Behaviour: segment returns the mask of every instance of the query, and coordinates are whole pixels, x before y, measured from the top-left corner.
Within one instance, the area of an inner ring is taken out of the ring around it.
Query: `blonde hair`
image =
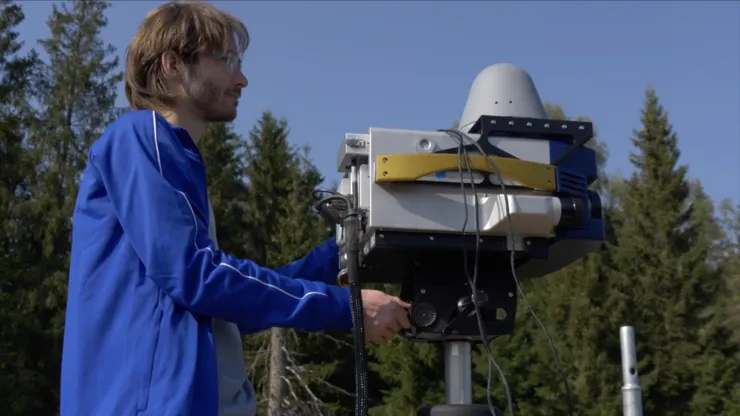
[[[173,97],[166,87],[161,56],[167,52],[175,52],[186,64],[197,58],[196,53],[204,49],[213,52],[227,52],[230,37],[236,41],[237,53],[241,56],[249,44],[249,34],[243,23],[233,16],[219,10],[209,3],[197,1],[171,1],[157,8],[148,14],[137,31],[126,52],[125,87],[126,97],[132,109],[158,109],[172,105]]]

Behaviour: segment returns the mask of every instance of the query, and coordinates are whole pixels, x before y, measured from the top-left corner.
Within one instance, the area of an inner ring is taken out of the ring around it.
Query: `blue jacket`
[[[306,257],[275,272],[247,260],[238,259],[217,249],[208,236],[208,203],[205,168],[196,145],[184,129],[176,127],[152,111],[133,111],[122,116],[93,144],[79,190],[73,218],[72,248],[61,379],[61,416],[155,415],[162,416],[217,415],[217,369],[211,325],[214,318],[236,324],[244,335],[274,327],[288,327],[311,331],[352,328],[348,289],[330,285],[337,277],[337,244],[330,240]]]

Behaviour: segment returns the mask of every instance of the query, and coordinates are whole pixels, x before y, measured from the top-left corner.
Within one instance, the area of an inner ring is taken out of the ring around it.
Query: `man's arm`
[[[298,260],[281,267],[277,269],[277,272],[285,276],[292,277],[298,277],[313,281],[322,282],[333,285],[337,283],[339,268],[338,247],[335,238],[331,238],[312,250],[308,255]]]
[[[346,289],[315,282],[287,277],[249,261],[235,258],[217,249],[208,237],[206,225],[196,216],[188,196],[181,190],[189,179],[189,164],[169,126],[146,112],[138,112],[121,118],[93,147],[89,160],[101,176],[117,216],[127,237],[143,263],[148,277],[175,302],[192,312],[235,323],[240,326],[253,328],[290,327],[309,331],[351,328],[349,293]]]

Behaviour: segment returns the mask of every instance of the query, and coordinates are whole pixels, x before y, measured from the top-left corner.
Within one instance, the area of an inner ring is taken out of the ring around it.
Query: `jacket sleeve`
[[[351,328],[351,314],[348,290],[318,282],[288,277],[244,259],[238,259],[217,249],[208,236],[206,224],[196,215],[188,196],[183,190],[191,174],[178,140],[171,128],[152,114],[129,122],[118,121],[117,126],[110,128],[93,148],[90,157],[92,165],[97,169],[125,234],[144,265],[148,277],[176,303],[192,312],[231,322],[245,328],[289,327],[310,331]]]
[[[289,277],[300,277],[308,280],[322,282],[332,285],[336,285],[339,272],[339,268],[338,247],[335,238],[331,238],[312,250],[307,256],[279,268],[276,272]]]

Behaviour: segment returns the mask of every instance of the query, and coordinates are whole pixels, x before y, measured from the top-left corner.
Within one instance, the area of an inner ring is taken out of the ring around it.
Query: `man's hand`
[[[362,290],[362,297],[364,313],[364,325],[366,342],[379,344],[387,342],[397,333],[402,329],[407,329],[411,327],[407,312],[411,305],[400,300],[398,297],[392,296],[376,290]]]

